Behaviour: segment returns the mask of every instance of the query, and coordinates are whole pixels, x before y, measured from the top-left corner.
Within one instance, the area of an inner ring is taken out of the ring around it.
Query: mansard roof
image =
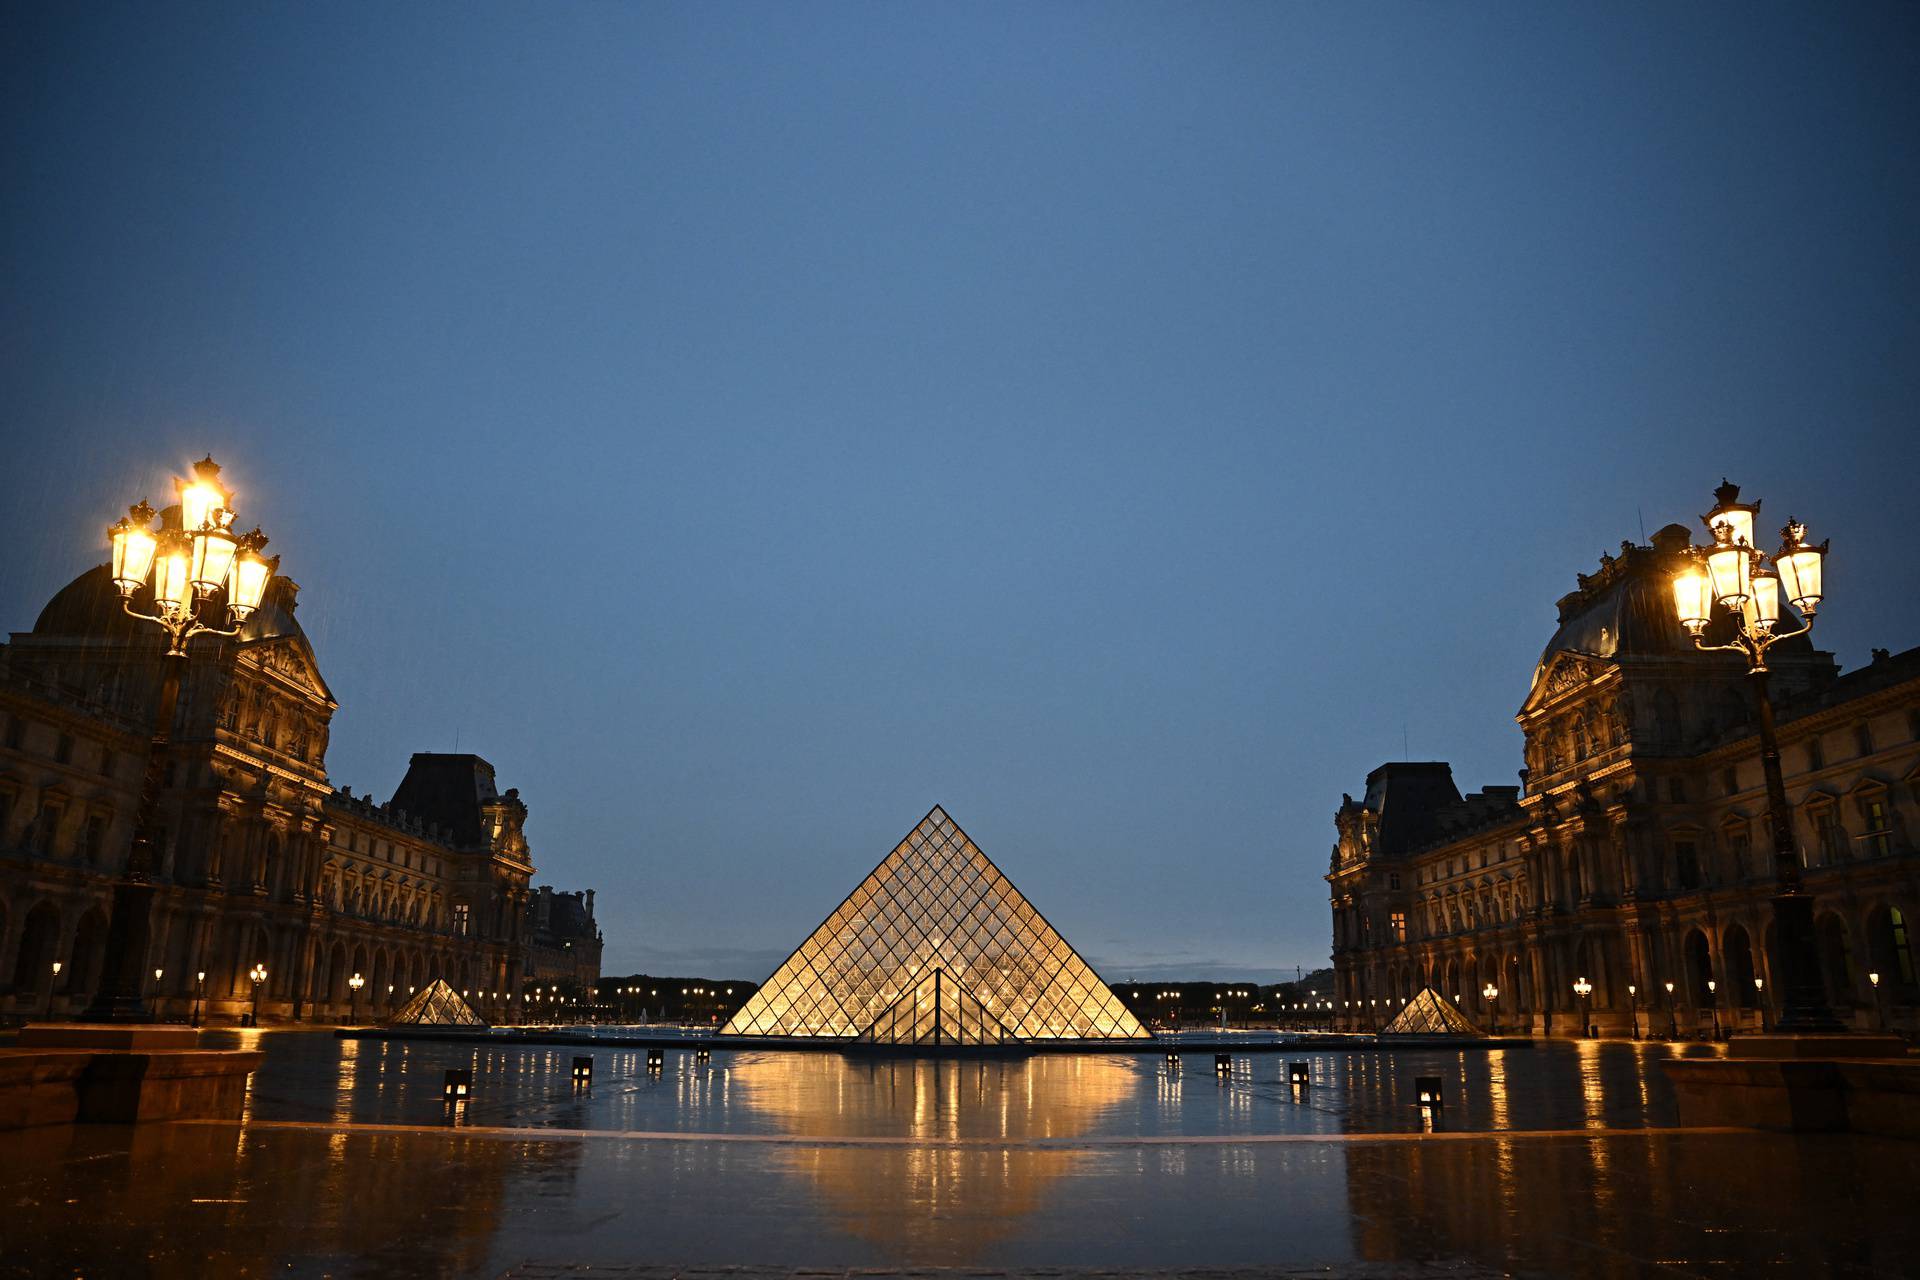
[[[475,754],[413,753],[407,773],[390,801],[390,806],[447,828],[458,846],[470,847],[482,844],[487,837],[482,807],[498,799],[493,765]]]
[[[1701,655],[1676,617],[1671,581],[1693,539],[1686,527],[1672,523],[1654,534],[1650,546],[1622,542],[1619,556],[1603,555],[1597,573],[1577,575],[1578,588],[1558,601],[1559,624],[1536,665],[1531,688],[1536,692],[1557,654],[1570,653],[1613,661],[1638,658],[1689,658],[1725,662],[1724,655]],[[1781,642],[1769,659],[1811,658],[1816,655],[1808,638],[1800,637]],[[1731,615],[1717,607],[1704,637],[1709,644],[1726,643],[1731,637]]]

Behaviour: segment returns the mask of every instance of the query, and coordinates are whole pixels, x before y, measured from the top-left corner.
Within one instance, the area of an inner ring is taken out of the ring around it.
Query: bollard
[[[651,1072],[659,1072],[663,1065],[663,1051],[658,1048],[649,1048],[647,1052],[647,1069]]]
[[[572,1058],[572,1081],[577,1086],[591,1086],[594,1058],[590,1055],[577,1055]]]
[[[1218,1075],[1224,1076],[1231,1074],[1231,1060],[1230,1055],[1222,1053],[1215,1055],[1215,1068]]]
[[[443,1086],[443,1099],[446,1104],[453,1105],[467,1102],[470,1098],[472,1083],[472,1072],[470,1068],[450,1068],[445,1071]]]
[[[1294,1062],[1289,1065],[1288,1076],[1290,1085],[1301,1088],[1307,1087],[1310,1083],[1310,1068],[1308,1062]]]
[[[1439,1110],[1443,1106],[1442,1087],[1442,1079],[1438,1076],[1419,1076],[1414,1081],[1418,1106]]]

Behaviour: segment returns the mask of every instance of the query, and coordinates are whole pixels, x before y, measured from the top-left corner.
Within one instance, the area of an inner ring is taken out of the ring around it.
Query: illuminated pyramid
[[[484,1027],[488,1025],[442,980],[436,980],[413,997],[395,1014],[389,1025],[458,1026]]]
[[[974,1045],[1065,1039],[1150,1039],[1150,1034],[1078,955],[937,805],[721,1029],[721,1034],[845,1038],[885,1044]]]
[[[1431,989],[1427,988],[1419,992],[1384,1029],[1382,1034],[1439,1034],[1476,1036],[1484,1034],[1473,1026],[1458,1009]]]

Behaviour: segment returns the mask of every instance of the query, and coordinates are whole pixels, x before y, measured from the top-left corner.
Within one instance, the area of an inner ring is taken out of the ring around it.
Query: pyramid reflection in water
[[[976,1045],[1062,1039],[1147,1039],[1152,1037],[1105,984],[937,805],[727,1023],[721,1034],[855,1038],[881,1044]]]

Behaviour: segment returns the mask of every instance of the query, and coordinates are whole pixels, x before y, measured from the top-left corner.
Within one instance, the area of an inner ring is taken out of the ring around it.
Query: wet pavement
[[[573,1049],[341,1041],[319,1034],[268,1033],[244,1123],[55,1128],[0,1136],[0,1275],[574,1275],[735,1275],[743,1278],[939,1268],[942,1274],[1027,1274],[1049,1269],[1169,1273],[1453,1274],[1911,1275],[1920,1237],[1911,1209],[1920,1143],[1680,1129],[1659,1063],[1667,1047],[1557,1044],[1488,1052],[1314,1054],[1314,1082],[1303,1094],[1283,1084],[1289,1054],[1247,1057],[1223,1080],[1200,1054],[1170,1073],[1156,1056],[1055,1056],[1003,1061],[847,1059],[831,1053],[671,1053],[656,1076],[639,1052],[597,1051],[591,1089],[570,1084]],[[450,1118],[438,1095],[447,1066],[473,1067],[475,1099]],[[1440,1075],[1448,1104],[1435,1125],[1411,1103],[1415,1075]]]

